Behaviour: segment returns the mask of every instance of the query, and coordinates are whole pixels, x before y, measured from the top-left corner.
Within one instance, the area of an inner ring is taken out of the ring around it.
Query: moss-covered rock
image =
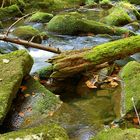
[[[28,129],[21,130],[8,133],[1,135],[0,134],[0,139],[3,140],[16,140],[18,139],[23,140],[27,139],[25,140],[36,140],[34,139],[41,140],[67,140],[69,139],[64,129],[57,125],[53,124],[47,124],[45,125],[36,127]]]
[[[21,39],[28,40],[29,41],[33,38],[32,42],[33,41],[34,42],[41,43],[41,39],[42,41],[41,36],[39,30],[38,30],[33,27],[29,25],[25,26],[21,26],[17,27],[14,31],[13,29],[12,33],[15,37],[16,36]]]
[[[28,52],[24,50],[20,50],[8,54],[2,55],[0,55],[0,123],[2,122],[6,115],[9,110],[10,107],[13,99],[14,99],[19,88],[23,78],[26,74],[28,74],[32,66],[33,62],[32,58],[31,57],[28,53]]]
[[[29,77],[23,82],[22,87],[27,87],[23,91],[21,87],[21,92],[19,93],[17,99],[16,97],[16,102],[13,103],[13,110],[12,108],[8,116],[8,120],[7,127],[10,123],[10,129],[25,128],[29,127],[33,125],[36,126],[40,123],[41,123],[42,119],[45,118],[51,114],[52,114],[60,107],[62,103],[59,98],[59,97],[56,96],[39,83],[40,82],[35,80],[31,77]],[[20,113],[21,112],[25,115],[20,115]]]
[[[82,33],[87,33],[102,34],[114,34],[121,35],[129,32],[131,35],[130,31],[123,28],[112,27],[102,23],[91,20],[87,20],[85,16],[76,12],[71,12],[71,13],[59,15],[57,15],[53,18],[50,21],[47,26],[48,31],[53,32],[60,34],[76,35]]]
[[[44,79],[49,78],[53,71],[53,66],[51,65],[46,67],[45,67],[38,71],[37,73],[41,79]]]
[[[122,102],[124,109],[122,108],[123,113],[129,112],[129,111],[133,109],[133,107],[132,96],[134,99],[134,101],[137,108],[140,108],[140,95],[139,90],[140,92],[140,85],[139,87],[140,81],[140,63],[136,62],[137,61],[132,61],[130,62],[125,66],[124,67],[122,70],[121,74],[120,74],[123,81],[122,84],[123,87],[121,88],[123,89],[122,96],[123,101]]]
[[[121,3],[119,3],[114,7],[109,10],[110,14],[101,20],[105,23],[109,25],[111,25],[118,26],[127,24],[140,18],[140,15],[134,6],[129,3],[119,2]]]
[[[39,22],[44,23],[50,21],[53,17],[53,15],[48,13],[40,12],[36,12],[36,13],[32,15],[32,16],[27,19],[27,22]]]
[[[2,21],[3,20],[7,20],[13,18],[17,16],[21,16],[22,14],[22,13],[17,5],[13,5],[8,7],[2,8],[0,8],[0,20]]]
[[[119,128],[113,128],[115,129],[110,129],[105,131],[105,130],[100,132],[98,135],[93,138],[90,139],[93,140],[114,140],[112,139],[117,140],[138,140],[140,137],[140,129],[134,129],[136,128],[122,130]]]

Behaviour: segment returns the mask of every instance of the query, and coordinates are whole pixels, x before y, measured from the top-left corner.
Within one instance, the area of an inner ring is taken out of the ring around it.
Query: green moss
[[[122,113],[124,113],[128,112],[133,109],[133,106],[132,97],[134,98],[135,104],[137,107],[138,108],[140,108],[140,95],[139,90],[140,92],[140,85],[139,87],[140,81],[140,63],[133,61],[131,62],[130,62],[123,68],[121,73],[121,77],[123,81],[123,83],[122,83],[124,87],[123,88],[123,104],[125,107],[125,112]]]
[[[21,99],[20,96],[17,100],[17,101],[20,106],[17,107],[17,103],[13,105],[15,109],[16,110],[20,110],[20,112],[24,112],[24,117],[22,117],[22,121],[18,116],[18,118],[14,118],[13,122],[15,122],[16,119],[17,121],[16,126],[18,126],[20,128],[26,128],[33,125],[38,125],[38,123],[49,115],[49,113],[55,112],[61,105],[61,103],[60,99],[51,92],[48,90],[37,81],[30,77],[23,84],[27,89],[23,91],[22,92],[23,97],[27,95],[29,95],[22,101],[22,105],[21,103]],[[29,112],[26,110],[30,107],[31,108],[30,112]],[[14,111],[13,114],[14,117],[16,113],[19,113]],[[28,119],[30,121],[27,123]],[[38,117],[39,115],[39,119]]]
[[[109,25],[113,25],[117,26],[124,25],[131,22],[133,20],[131,18],[125,10],[121,7],[114,7],[116,8],[112,8],[114,9],[113,12],[111,12],[108,16],[103,19],[103,22]]]
[[[1,21],[0,22],[0,29],[3,28],[3,25]]]
[[[39,42],[41,42],[41,38],[40,33],[38,30],[33,27],[29,25],[25,26],[20,26],[18,27],[14,30],[13,30],[12,34],[22,39],[29,40],[33,39],[31,38],[34,37],[33,42],[41,43]]]
[[[27,52],[28,51],[23,50],[19,50],[8,54],[2,55],[0,55],[0,90],[0,123],[2,122],[11,105],[13,98],[15,98],[15,97],[20,85],[23,78],[30,70],[33,63],[33,61],[31,57]],[[6,63],[2,62],[6,59],[8,62]]]
[[[0,8],[0,19],[1,21],[4,20],[10,19],[16,17],[17,16],[21,16],[22,14],[18,6],[17,5],[13,5],[8,7],[2,8]]]
[[[21,131],[12,132],[1,135],[0,134],[0,139],[2,140],[17,139],[29,139],[27,140],[31,139],[30,140],[34,139],[49,140],[67,140],[69,139],[64,129],[57,125],[53,124],[45,124],[47,125],[32,128],[28,129],[20,130]]]
[[[124,59],[124,56],[128,56],[128,54],[132,54],[136,52],[139,48],[140,38],[140,36],[135,36],[131,37],[114,41],[100,45],[96,47],[95,47],[90,51],[85,54],[84,58],[92,62],[94,66],[95,65],[100,64],[103,62],[103,63],[112,60],[112,61],[118,59],[116,58],[120,59],[122,56]]]
[[[76,12],[72,12],[67,14],[58,15],[53,18],[50,21],[47,26],[47,29],[52,32],[55,32],[61,34],[76,35],[82,33],[87,33],[102,34],[115,34],[120,35],[131,31],[122,28],[112,27],[102,23],[91,20],[87,20],[86,17]]]
[[[36,12],[36,13],[32,15],[32,16],[27,19],[28,22],[40,22],[44,23],[50,21],[53,17],[53,15],[48,13],[40,12]]]
[[[41,79],[46,79],[48,76],[48,79],[53,71],[53,66],[51,65],[46,67],[45,67],[37,72],[37,73]]]
[[[100,132],[98,135],[93,138],[90,139],[93,140],[114,140],[112,139],[117,140],[138,140],[140,136],[140,130],[138,129],[132,128],[134,129],[128,129],[122,130],[118,128],[113,128],[115,129],[110,129],[105,131],[105,130]]]

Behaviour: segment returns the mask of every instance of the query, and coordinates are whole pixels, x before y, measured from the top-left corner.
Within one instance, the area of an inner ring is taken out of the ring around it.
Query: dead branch
[[[0,40],[13,43],[25,46],[26,47],[30,47],[43,50],[51,52],[58,54],[59,54],[62,52],[58,49],[60,48],[55,48],[47,46],[46,46],[39,44],[31,42],[28,42],[28,41],[16,38],[11,38],[7,36],[3,35],[1,35],[0,38]]]

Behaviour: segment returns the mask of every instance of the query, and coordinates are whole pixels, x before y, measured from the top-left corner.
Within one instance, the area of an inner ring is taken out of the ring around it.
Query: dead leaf
[[[21,91],[24,91],[28,88],[26,86],[20,86]]]
[[[40,82],[41,84],[45,84],[46,82],[46,80],[41,80]]]
[[[7,64],[8,63],[11,61],[8,59],[3,59],[3,63]]]
[[[111,87],[117,87],[119,84],[117,82],[113,81],[110,82]]]
[[[29,94],[25,94],[24,97],[29,97],[31,95]]]
[[[134,118],[133,119],[133,123],[135,124],[139,124],[139,121],[137,117],[136,117]]]
[[[29,106],[27,109],[27,112],[31,112],[32,110],[31,106],[30,108]]]
[[[24,117],[24,113],[23,112],[19,112],[18,114],[20,117]]]

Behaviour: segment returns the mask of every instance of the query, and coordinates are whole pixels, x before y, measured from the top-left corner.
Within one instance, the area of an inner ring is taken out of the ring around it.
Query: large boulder
[[[134,21],[135,21],[140,18],[140,15],[134,6],[129,3],[119,2],[121,3],[119,3],[114,7],[109,10],[109,15],[102,19],[102,20],[105,24],[110,25],[118,26],[125,25]]]
[[[50,21],[47,26],[48,31],[53,32],[60,34],[75,35],[83,33],[103,34],[114,34],[121,35],[130,31],[123,28],[112,27],[102,23],[91,20],[87,20],[87,18],[81,14],[80,14],[76,12],[70,12],[72,13],[57,15],[53,18]]]
[[[39,12],[37,12],[34,14],[25,21],[30,22],[37,22],[44,23],[50,21],[53,17],[53,15],[49,13]]]
[[[25,26],[20,26],[13,30],[12,33],[13,35],[21,39],[28,40],[28,41],[32,40],[32,41],[37,43],[41,43],[42,40],[41,35],[39,31],[40,30],[38,30],[35,28],[29,25]]]
[[[44,125],[28,129],[20,130],[15,132],[15,131],[8,133],[0,135],[0,139],[3,140],[67,140],[69,139],[64,129],[57,125],[53,124],[47,124],[45,125]]]
[[[52,114],[60,107],[62,103],[59,98],[54,94],[48,90],[43,86],[38,81],[31,77],[26,77],[26,80],[22,83],[21,88],[21,90],[18,95],[15,102],[14,101],[13,106],[10,111],[6,120],[7,120],[5,126],[7,126],[11,129],[24,128],[30,127],[34,125],[34,126],[38,126],[38,124],[40,124],[42,120],[51,114]]]
[[[135,61],[132,61],[128,63],[128,64],[124,66],[120,75],[122,80],[122,90],[123,88],[122,97],[122,113],[124,114],[132,110],[134,107],[132,97],[134,100],[135,104],[137,108],[140,108],[140,85],[139,87],[140,81],[140,63],[139,63]]]
[[[2,55],[0,55],[0,123],[2,123],[2,122],[10,108],[12,101],[16,96],[17,91],[18,91],[22,81],[23,77],[29,73],[33,63],[33,59],[31,57],[28,53],[27,51],[23,50],[19,50],[8,54]]]
[[[117,128],[113,128],[115,129],[110,129],[105,131],[105,130],[100,132],[98,135],[93,138],[90,139],[93,140],[114,140],[112,139],[117,140],[138,140],[140,137],[140,129],[134,129],[136,128],[121,130],[123,129]]]

